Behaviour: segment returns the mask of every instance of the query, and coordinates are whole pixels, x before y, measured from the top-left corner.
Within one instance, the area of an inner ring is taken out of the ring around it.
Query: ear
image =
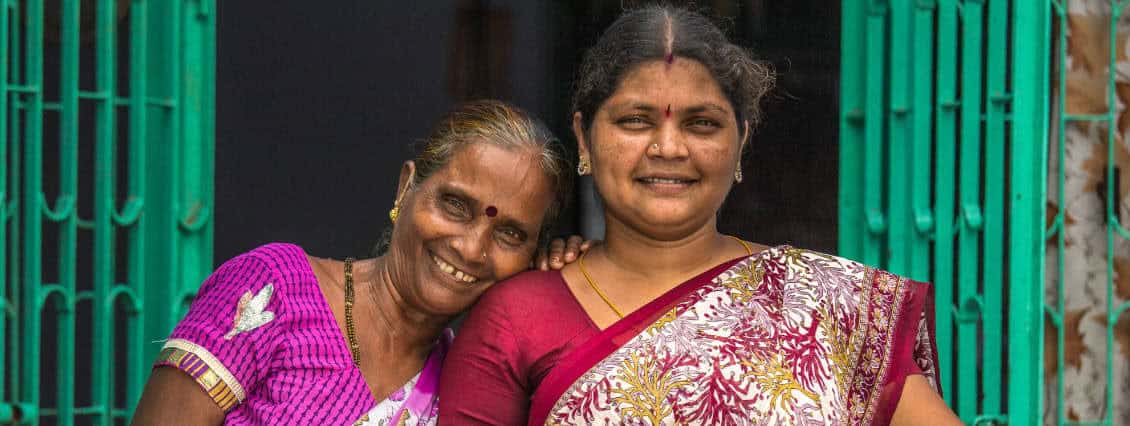
[[[583,117],[581,111],[574,112],[572,129],[578,145],[578,153],[581,158],[589,158],[590,162],[591,162],[590,152],[583,125]]]
[[[404,163],[401,169],[399,179],[396,199],[396,203],[400,204],[400,202],[411,187],[415,178],[416,169],[414,161],[409,160]]]

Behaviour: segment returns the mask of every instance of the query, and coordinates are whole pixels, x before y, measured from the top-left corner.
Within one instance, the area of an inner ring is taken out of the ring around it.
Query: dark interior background
[[[265,242],[282,241],[297,243],[316,256],[365,256],[388,221],[400,164],[412,155],[412,142],[426,135],[433,121],[459,101],[487,97],[508,100],[543,118],[566,144],[575,145],[568,130],[570,86],[580,56],[622,9],[638,2],[590,1],[465,0],[409,2],[339,1],[328,7],[297,0],[276,0],[267,5],[260,2],[218,2],[215,260],[216,264]],[[737,40],[777,66],[780,87],[766,105],[766,118],[744,160],[745,181],[733,190],[720,218],[721,229],[767,245],[784,243],[824,251],[836,250],[838,87],[840,4],[821,0],[724,0],[690,4],[715,16]],[[579,220],[576,208],[565,214],[557,233],[577,232]]]
[[[214,264],[270,241],[295,242],[317,257],[366,256],[387,223],[400,165],[412,155],[412,142],[424,136],[435,119],[459,101],[489,97],[510,101],[543,118],[568,145],[574,145],[569,129],[570,83],[582,53],[623,9],[636,1],[426,0],[421,2],[341,0],[322,6],[305,0],[218,1],[214,235]],[[712,15],[741,43],[778,67],[780,88],[767,100],[765,119],[743,161],[745,181],[736,186],[719,216],[722,231],[767,244],[788,244],[829,252],[836,250],[838,151],[839,2],[820,0],[714,0],[691,5]],[[54,319],[44,314],[41,362],[49,366],[55,353]],[[576,208],[564,212],[557,234],[576,233],[584,221]],[[45,81],[58,81],[58,44],[48,40]],[[44,185],[50,195],[58,192],[58,163],[44,161]],[[58,377],[48,373],[41,384],[43,403],[52,406]],[[45,132],[44,158],[58,158],[56,132]],[[86,185],[94,180],[91,163],[83,161],[77,176]],[[91,334],[79,333],[76,343],[80,355],[90,347]],[[90,140],[90,117],[83,115],[81,140]],[[76,377],[76,390],[89,389],[89,374]],[[90,263],[79,256],[79,277],[89,275]],[[80,323],[90,318],[90,306],[82,306],[76,314]],[[82,189],[79,205],[90,209],[90,190]],[[92,158],[91,144],[81,144],[80,158]],[[80,63],[92,64],[91,49],[83,48]],[[46,114],[44,128],[58,128],[53,114]],[[43,241],[54,241],[56,227],[46,227]],[[52,259],[54,244],[45,244],[46,259]],[[118,43],[128,41],[128,31],[120,30]],[[57,98],[56,88],[48,87],[47,99]],[[114,0],[124,12],[129,0]],[[115,380],[124,380],[124,369],[117,370]],[[124,321],[115,332],[123,337]],[[124,400],[122,387],[114,398]],[[91,397],[80,392],[77,402]],[[57,12],[57,2],[46,9]]]

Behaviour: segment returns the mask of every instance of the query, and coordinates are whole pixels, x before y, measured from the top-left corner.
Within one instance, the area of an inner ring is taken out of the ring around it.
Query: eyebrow
[[[691,113],[696,113],[705,112],[710,110],[714,110],[721,113],[730,113],[730,110],[720,105],[709,102],[687,108],[686,110]]]
[[[721,113],[728,114],[731,112],[728,108],[718,104],[710,102],[707,102],[685,108],[685,111],[689,113],[700,113],[713,110]],[[622,109],[641,110],[650,112],[659,111],[657,107],[649,104],[637,101],[628,101],[618,104],[613,104],[609,106],[614,109]]]
[[[657,109],[651,105],[642,102],[634,101],[628,101],[617,104],[609,105],[613,109],[628,109],[635,110],[654,111]]]

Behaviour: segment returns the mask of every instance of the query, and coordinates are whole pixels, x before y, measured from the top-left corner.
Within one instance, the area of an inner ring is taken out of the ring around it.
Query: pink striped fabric
[[[175,328],[166,347],[179,344],[206,361],[215,360],[209,365],[241,400],[227,413],[226,424],[351,424],[376,405],[359,370],[353,366],[346,342],[321,291],[304,251],[295,245],[274,243],[263,246],[226,262],[204,282],[186,317]],[[260,295],[269,283],[274,288],[263,312],[273,312],[273,319],[249,330],[238,332],[228,340],[224,337],[232,331],[241,297]]]

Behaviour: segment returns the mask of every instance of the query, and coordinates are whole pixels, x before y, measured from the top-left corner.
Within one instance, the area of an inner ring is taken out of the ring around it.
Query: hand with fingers
[[[587,251],[595,245],[600,243],[600,240],[584,240],[580,235],[573,235],[566,239],[560,238],[556,238],[551,241],[547,247],[543,247],[539,249],[538,254],[534,262],[534,267],[541,270],[560,270],[566,265],[575,262],[581,254]]]

